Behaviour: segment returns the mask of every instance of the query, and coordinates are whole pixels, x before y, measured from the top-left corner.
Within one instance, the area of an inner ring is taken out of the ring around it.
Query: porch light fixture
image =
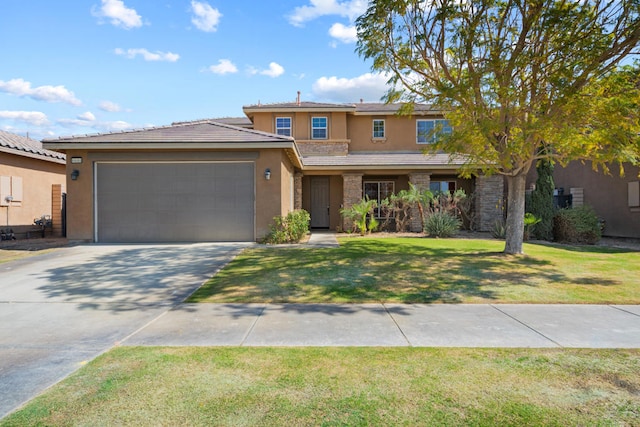
[[[271,172],[269,168],[265,169],[264,175],[266,180],[270,180],[271,176]]]
[[[75,169],[71,174],[71,180],[77,180],[78,177],[80,173],[79,170]]]

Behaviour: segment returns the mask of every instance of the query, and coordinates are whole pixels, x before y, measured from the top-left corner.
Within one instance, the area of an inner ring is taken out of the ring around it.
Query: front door
[[[311,227],[314,228],[329,228],[329,177],[311,177]]]

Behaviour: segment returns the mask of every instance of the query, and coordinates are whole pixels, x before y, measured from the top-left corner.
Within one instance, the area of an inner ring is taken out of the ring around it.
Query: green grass
[[[501,253],[505,242],[489,240],[468,239],[382,238],[341,238],[339,249],[307,248],[258,248],[246,250],[194,294],[188,302],[242,303],[247,302],[301,303],[354,303],[377,302],[422,303],[581,303],[640,304],[640,251],[600,247],[524,244],[526,256],[508,256]]]
[[[450,425],[501,426],[640,425],[640,350],[427,349],[417,348],[187,348],[120,347],[98,358],[15,413],[0,421],[0,426],[51,425],[246,425],[276,426],[291,425],[348,426],[369,425]]]

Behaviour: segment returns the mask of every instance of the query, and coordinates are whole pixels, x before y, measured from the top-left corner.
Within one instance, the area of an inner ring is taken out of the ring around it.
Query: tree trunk
[[[519,175],[507,177],[508,193],[507,209],[506,230],[505,237],[506,241],[504,253],[509,254],[523,254],[523,248],[524,226],[526,174],[519,174]]]

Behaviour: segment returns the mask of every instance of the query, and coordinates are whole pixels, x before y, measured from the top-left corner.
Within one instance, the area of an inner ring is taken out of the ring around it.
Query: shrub
[[[553,194],[555,185],[553,178],[553,173],[554,165],[548,160],[544,159],[538,161],[536,168],[538,176],[535,188],[529,197],[527,210],[541,220],[530,230],[535,237],[541,240],[553,240],[553,219],[555,212]]]
[[[270,232],[265,239],[265,243],[275,244],[288,243],[297,243],[308,233],[309,229],[310,214],[304,210],[298,210],[290,212],[286,217],[279,216],[274,217],[274,224],[270,226]]]
[[[587,206],[564,209],[559,210],[554,217],[553,224],[553,230],[555,241],[566,243],[595,244],[601,239],[601,227],[597,216],[592,208]]]
[[[524,240],[528,240],[531,234],[531,232],[532,228],[541,222],[541,219],[536,217],[536,216],[531,213],[525,213],[524,220],[524,233],[523,238]]]
[[[427,215],[424,222],[424,230],[427,235],[434,237],[451,237],[457,233],[461,226],[461,222],[457,216],[451,213],[444,211],[437,211]]]
[[[379,225],[378,221],[373,216],[375,208],[377,207],[377,202],[378,201],[366,198],[349,208],[345,208],[340,211],[343,216],[353,221],[354,228],[364,236],[367,231],[371,232]]]
[[[504,220],[496,220],[491,230],[491,233],[494,238],[504,240],[506,236],[506,225]]]

